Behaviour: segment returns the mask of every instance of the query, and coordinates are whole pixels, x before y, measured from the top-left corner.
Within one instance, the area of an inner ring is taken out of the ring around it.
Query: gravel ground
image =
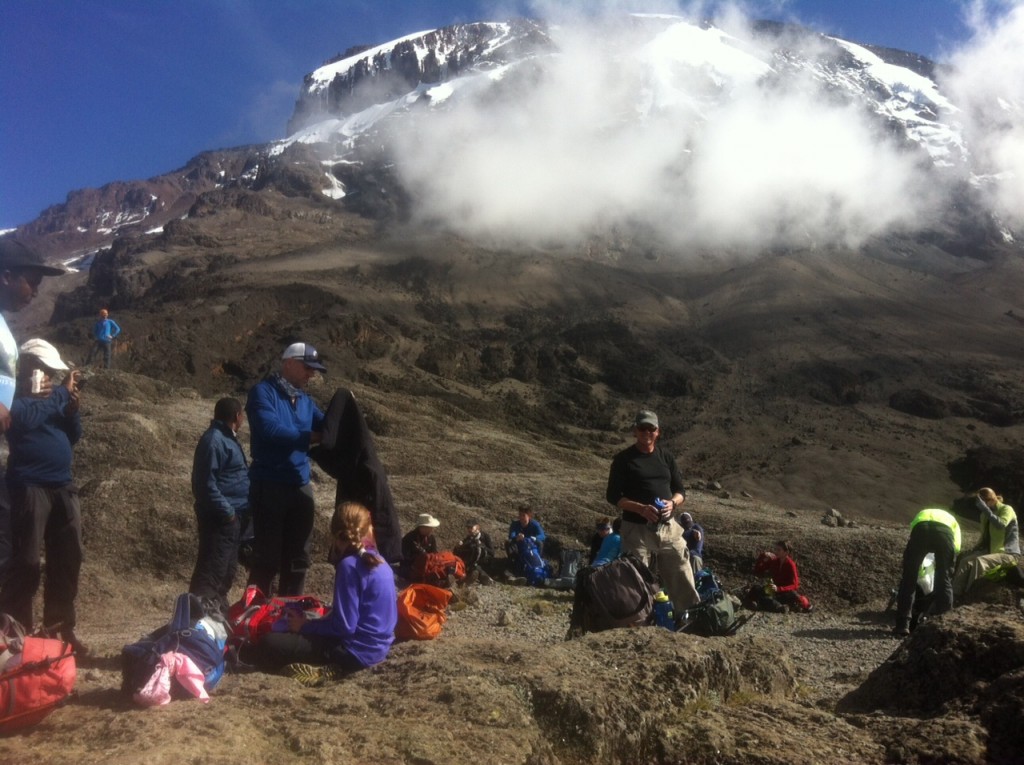
[[[737,614],[751,617],[734,638],[714,638],[727,640],[754,637],[769,637],[784,645],[801,677],[801,697],[824,708],[832,708],[838,699],[858,685],[897,649],[899,642],[890,635],[891,615],[883,612],[884,602],[849,611],[833,611],[820,607],[811,613],[776,614],[741,610]],[[450,617],[440,638],[494,639],[495,634],[544,644],[564,640],[568,626],[573,596],[572,592],[503,584],[459,587],[449,609]]]

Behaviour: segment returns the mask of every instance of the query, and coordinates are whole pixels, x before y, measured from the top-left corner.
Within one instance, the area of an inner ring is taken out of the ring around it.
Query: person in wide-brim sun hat
[[[402,559],[399,569],[399,575],[408,580],[412,569],[413,563],[420,555],[438,552],[437,542],[433,530],[440,526],[440,521],[428,513],[422,513],[417,516],[414,528],[402,538]]]

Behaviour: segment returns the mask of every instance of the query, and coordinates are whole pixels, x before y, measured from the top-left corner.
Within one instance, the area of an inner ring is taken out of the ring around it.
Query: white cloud
[[[975,172],[981,176],[992,207],[1013,227],[1024,227],[1024,3],[1019,1],[1010,3],[974,2],[968,7],[968,15],[974,34],[968,45],[950,55],[950,69],[943,78],[943,83],[961,108],[965,135],[971,147]]]
[[[624,22],[622,15],[573,18],[561,4],[554,35],[559,51],[506,74],[496,88],[455,93],[449,100],[457,108],[419,112],[412,129],[397,138],[397,167],[418,201],[418,213],[472,236],[532,242],[574,242],[587,233],[636,224],[675,244],[753,249],[777,245],[857,245],[870,236],[913,225],[935,213],[935,180],[924,173],[922,157],[898,147],[858,110],[835,100],[811,77],[782,86],[770,76],[775,62],[746,32],[742,16],[732,12],[723,24],[730,34],[688,25],[667,29],[652,39],[650,28]]]

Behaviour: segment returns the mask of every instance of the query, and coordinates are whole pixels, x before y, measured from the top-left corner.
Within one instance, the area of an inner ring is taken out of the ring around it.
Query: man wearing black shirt
[[[635,444],[618,453],[613,460],[608,481],[607,500],[622,512],[622,549],[624,553],[633,553],[649,564],[651,552],[657,554],[657,575],[676,609],[689,608],[700,601],[695,587],[688,549],[679,523],[671,523],[673,512],[685,502],[685,488],[675,458],[656,443],[660,434],[658,418],[654,412],[643,410],[636,415],[633,431]]]

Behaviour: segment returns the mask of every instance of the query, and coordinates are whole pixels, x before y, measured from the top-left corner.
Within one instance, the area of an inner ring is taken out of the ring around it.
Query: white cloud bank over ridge
[[[931,227],[954,185],[977,174],[1009,227],[1024,223],[1023,49],[1024,3],[1014,0],[996,25],[978,24],[974,43],[953,57],[954,68],[938,87],[918,74],[885,63],[859,45],[837,43],[861,68],[838,68],[775,56],[756,41],[739,12],[719,15],[719,28],[705,29],[680,17],[635,17],[627,24],[618,3],[605,3],[613,15],[551,16],[556,52],[434,86],[425,85],[390,107],[406,113],[390,122],[396,169],[411,192],[420,218],[439,221],[466,235],[510,242],[572,243],[589,234],[621,226],[644,228],[677,245],[755,249],[773,246],[858,245],[875,234]],[[873,93],[876,115],[868,114],[864,104],[836,97],[837,91]],[[881,125],[894,118],[906,126],[904,145]],[[991,7],[979,2],[978,18],[991,17]],[[313,140],[313,132],[290,140]]]
[[[442,219],[468,235],[544,241],[569,241],[616,224],[640,224],[672,242],[747,248],[776,244],[859,243],[872,234],[911,225],[930,211],[934,198],[918,173],[915,157],[882,138],[857,109],[825,99],[819,84],[808,78],[797,87],[773,87],[772,57],[748,38],[730,36],[718,29],[702,29],[681,19],[639,46],[633,29],[598,22],[559,27],[553,33],[560,51],[540,62],[540,73],[509,79],[502,92],[419,117],[415,127],[397,141],[397,164],[424,217]]]
[[[972,44],[951,57],[949,74],[943,78],[943,84],[961,107],[964,132],[971,145],[975,160],[975,170],[994,210],[1016,229],[1024,225],[1024,2],[1003,3],[1008,9],[995,23],[991,17],[991,4],[973,2],[971,17],[974,34]]]

